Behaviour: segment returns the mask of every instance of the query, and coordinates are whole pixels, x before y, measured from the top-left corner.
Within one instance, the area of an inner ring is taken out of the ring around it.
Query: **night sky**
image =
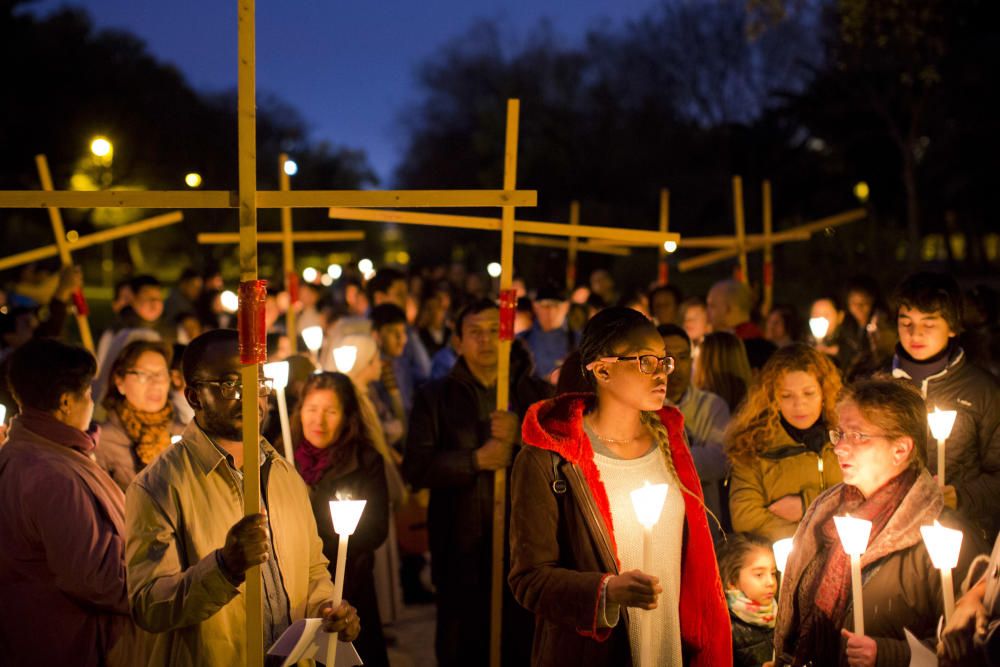
[[[312,139],[364,149],[383,184],[387,186],[403,144],[398,122],[408,103],[416,99],[415,70],[418,64],[451,39],[462,34],[478,19],[497,19],[513,39],[522,38],[543,19],[548,18],[562,41],[571,44],[581,39],[588,27],[624,22],[641,14],[657,0],[368,0],[346,2],[331,0],[262,0],[257,3],[257,96],[271,91],[296,108],[310,126]],[[76,2],[44,0],[31,6],[40,15],[66,4],[85,7],[98,28],[123,28],[145,40],[152,55],[177,66],[197,89],[212,92],[236,87],[236,0],[173,0],[164,3],[147,0],[87,0]]]

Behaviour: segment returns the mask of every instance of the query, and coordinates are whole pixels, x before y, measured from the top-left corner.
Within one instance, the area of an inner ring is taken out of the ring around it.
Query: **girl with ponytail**
[[[580,345],[580,370],[592,389],[586,393],[569,393],[532,405],[523,421],[522,447],[512,472],[511,567],[509,582],[517,601],[537,616],[532,665],[639,665],[640,614],[653,616],[652,663],[661,666],[729,667],[732,663],[729,616],[718,572],[699,481],[683,432],[683,419],[677,408],[663,407],[667,380],[674,366],[651,320],[629,308],[609,308],[595,315],[585,327]],[[653,529],[654,566],[642,572],[642,530],[631,504],[630,492],[646,483],[667,483],[668,491],[660,519]]]

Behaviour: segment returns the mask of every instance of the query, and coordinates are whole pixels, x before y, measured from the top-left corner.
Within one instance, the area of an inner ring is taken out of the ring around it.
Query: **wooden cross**
[[[178,222],[182,219],[182,215],[178,212],[157,216],[113,229],[77,238],[71,242],[67,237],[60,210],[56,205],[47,207],[55,243],[0,259],[0,270],[6,269],[58,255],[64,268],[72,264],[71,251],[118,238],[131,237],[139,233]],[[73,294],[74,312],[82,345],[93,354],[95,350],[92,333],[89,325],[87,305],[81,287]],[[43,191],[53,191],[53,184],[47,159],[44,154],[38,154],[35,159]]]

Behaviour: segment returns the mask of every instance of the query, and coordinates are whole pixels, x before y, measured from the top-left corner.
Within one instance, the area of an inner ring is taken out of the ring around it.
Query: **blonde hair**
[[[782,428],[780,411],[777,396],[778,386],[785,374],[792,372],[804,372],[813,376],[820,385],[823,400],[822,415],[826,423],[832,427],[836,422],[836,404],[842,385],[840,374],[828,356],[803,343],[794,343],[775,352],[763,368],[757,380],[751,387],[744,403],[733,417],[727,430],[725,439],[727,455],[732,459],[747,462],[751,461],[778,438]]]
[[[717,394],[725,400],[730,410],[734,411],[745,396],[752,377],[749,360],[743,342],[736,335],[726,332],[714,332],[705,335],[691,381],[696,387]]]

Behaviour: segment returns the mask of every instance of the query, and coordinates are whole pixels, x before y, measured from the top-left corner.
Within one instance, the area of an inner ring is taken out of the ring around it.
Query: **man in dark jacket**
[[[956,338],[961,329],[962,296],[957,284],[950,276],[930,273],[918,273],[906,278],[897,289],[893,299],[900,342],[892,362],[892,376],[908,379],[919,388],[929,409],[956,410],[957,418],[946,443],[945,482],[944,491],[946,503],[957,510],[968,523],[980,531],[979,537],[988,544],[994,540],[1000,527],[994,505],[1000,496],[1000,386],[992,375],[968,361]],[[928,438],[928,469],[937,475],[937,440]]]
[[[548,396],[546,383],[532,377],[530,356],[514,342],[510,376],[510,411],[496,411],[496,397],[499,315],[496,303],[482,299],[465,307],[455,322],[460,358],[449,375],[424,386],[417,396],[411,416],[403,469],[405,477],[416,487],[432,489],[428,515],[433,582],[437,590],[436,654],[440,667],[488,664],[490,613],[493,471],[509,468],[520,431],[520,420],[529,405]],[[504,585],[503,658],[505,665],[526,665],[530,660],[533,619],[515,603]]]

